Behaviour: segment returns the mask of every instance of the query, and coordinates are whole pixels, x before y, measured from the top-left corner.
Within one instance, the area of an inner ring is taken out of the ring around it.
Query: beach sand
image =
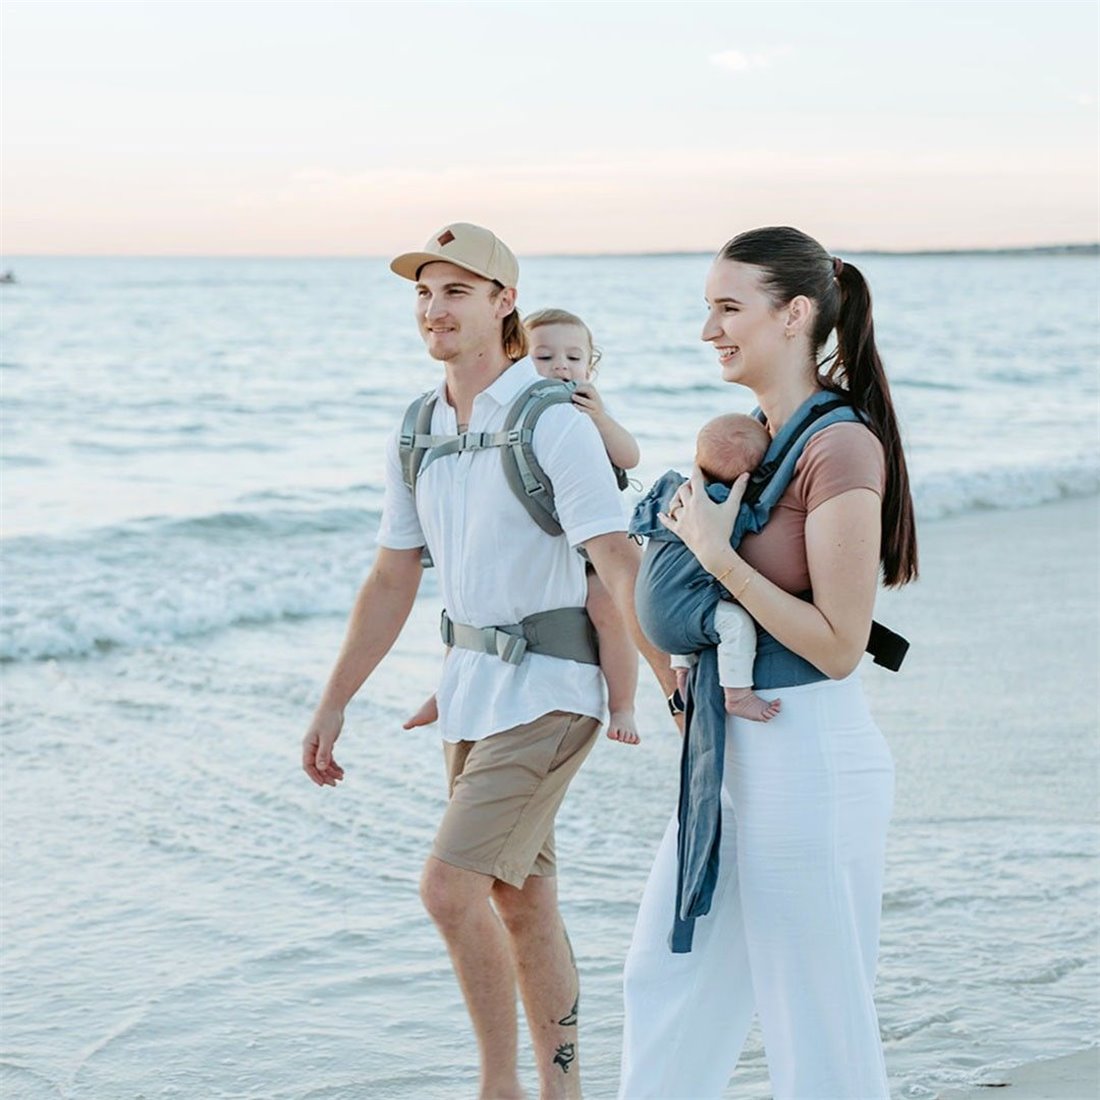
[[[344,632],[340,618],[287,619],[73,662],[17,664],[6,669],[5,906],[11,944],[5,963],[6,1042],[14,1062],[1,1068],[0,1091],[22,1096],[126,1097],[143,1095],[303,1097],[445,1100],[477,1089],[468,1020],[444,950],[417,897],[416,880],[442,807],[442,769],[436,731],[403,732],[399,723],[434,685],[441,654],[435,578],[429,578],[406,631],[350,711],[339,754],[349,779],[340,792],[312,788],[297,766],[297,744]],[[1096,919],[1098,503],[1093,497],[1014,511],[980,512],[922,525],[922,581],[879,598],[877,618],[910,637],[913,648],[900,675],[863,663],[863,678],[898,767],[877,994],[892,1095],[1074,1099],[1096,1096],[1095,1054],[1061,1059],[1097,1041]],[[674,799],[679,745],[651,676],[642,674],[638,703],[644,744],[635,750],[602,740],[572,786],[558,829],[562,903],[583,976],[586,1095],[614,1095],[622,1028],[621,972],[642,884]],[[771,1096],[759,1031],[753,1031],[726,1096],[757,1100]],[[519,1063],[529,1089],[535,1074],[525,1037]],[[979,1087],[1009,1080],[1014,1091]]]
[[[874,712],[898,759],[898,789],[893,822],[984,817],[1096,824],[1100,804],[1100,499],[1094,496],[1010,511],[977,512],[920,525],[921,578],[914,586],[880,592],[875,617],[908,637],[913,646],[899,675],[865,662],[861,668]]]
[[[972,1088],[957,1090],[953,1089],[940,1093],[938,1100],[988,1100],[992,1096],[1005,1096],[1009,1100],[1094,1100],[1100,1093],[1100,1046],[1076,1054],[1054,1059],[1030,1063],[1001,1072],[990,1073],[986,1082]],[[1001,1087],[1011,1091],[1000,1092]]]

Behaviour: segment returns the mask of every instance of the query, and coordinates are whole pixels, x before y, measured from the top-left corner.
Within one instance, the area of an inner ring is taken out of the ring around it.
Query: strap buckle
[[[528,643],[526,638],[521,634],[515,635],[495,628],[491,628],[495,637],[495,651],[500,658],[508,664],[517,665],[521,664],[526,653]]]

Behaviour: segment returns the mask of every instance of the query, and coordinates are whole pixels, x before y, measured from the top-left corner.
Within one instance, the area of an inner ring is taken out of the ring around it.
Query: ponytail
[[[882,501],[881,560],[884,584],[895,588],[918,578],[916,526],[905,457],[885,371],[875,344],[870,290],[858,268],[829,255],[815,239],[790,227],[767,227],[740,234],[724,246],[718,258],[760,267],[762,286],[778,308],[800,295],[811,299],[817,308],[810,340],[816,357],[835,328],[837,349],[818,364],[818,379],[823,388],[846,396],[866,418],[884,448],[887,483]]]
[[[870,290],[861,272],[851,264],[838,261],[834,264],[840,297],[836,327],[837,349],[820,376],[827,389],[846,391],[855,407],[867,416],[884,449],[886,466],[886,483],[882,506],[882,562],[884,583],[889,586],[900,586],[918,577],[918,559],[915,518],[906,463],[898,425],[884,368],[875,343]]]

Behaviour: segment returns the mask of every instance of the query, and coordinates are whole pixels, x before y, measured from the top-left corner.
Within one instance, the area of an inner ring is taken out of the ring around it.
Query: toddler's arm
[[[601,398],[593,384],[589,382],[579,383],[573,395],[573,404],[590,416],[598,430],[610,461],[615,465],[625,470],[634,468],[640,462],[640,448],[632,434],[616,421],[606,412]]]

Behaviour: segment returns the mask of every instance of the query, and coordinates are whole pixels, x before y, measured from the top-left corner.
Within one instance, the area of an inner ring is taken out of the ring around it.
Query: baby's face
[[[577,325],[557,323],[539,326],[530,332],[530,355],[539,374],[545,377],[568,381],[585,381],[589,379],[592,350],[585,329]]]

